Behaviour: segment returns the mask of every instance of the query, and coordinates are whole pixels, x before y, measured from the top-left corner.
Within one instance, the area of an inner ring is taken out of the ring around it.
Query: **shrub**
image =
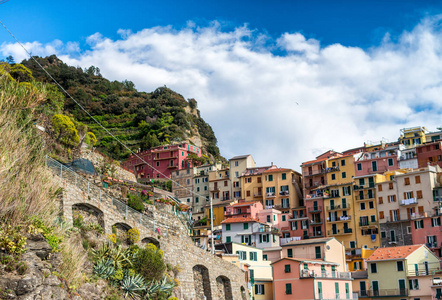
[[[17,264],[16,269],[18,274],[21,275],[22,275],[27,271],[28,267],[26,263],[25,262],[21,262]]]
[[[137,228],[133,228],[128,231],[128,240],[130,244],[135,244],[139,241],[140,235],[139,230]]]
[[[135,195],[128,195],[128,206],[136,210],[141,212],[144,210],[144,206],[143,202],[139,196]]]
[[[4,248],[8,254],[19,255],[25,252],[26,238],[21,233],[21,227],[17,226],[13,227],[9,225],[2,229],[0,227],[0,248]]]
[[[163,260],[163,257],[155,245],[149,243],[148,246],[139,250],[137,254],[134,259],[134,268],[136,272],[143,276],[146,282],[154,280],[160,280],[163,276],[166,269],[166,266]]]
[[[82,227],[83,229],[84,223],[83,218],[81,214],[76,214],[78,215],[74,216],[73,222],[73,226],[81,229]]]

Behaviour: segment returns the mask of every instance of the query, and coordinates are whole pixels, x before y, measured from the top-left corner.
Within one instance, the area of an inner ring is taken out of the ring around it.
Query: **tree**
[[[197,166],[201,165],[205,163],[205,159],[201,157],[198,157],[197,154],[193,153],[191,153],[185,158],[186,163],[190,163],[192,167],[193,166]]]
[[[152,134],[148,134],[143,137],[142,144],[142,148],[145,149],[149,149],[160,145],[160,143],[156,135],[154,133]]]
[[[67,115],[58,114],[53,116],[52,121],[53,128],[56,135],[57,135],[56,139],[69,145],[76,145],[81,142],[76,128],[73,122]]]
[[[6,62],[9,64],[15,64],[15,60],[14,60],[13,56],[9,55],[10,56],[6,57]]]

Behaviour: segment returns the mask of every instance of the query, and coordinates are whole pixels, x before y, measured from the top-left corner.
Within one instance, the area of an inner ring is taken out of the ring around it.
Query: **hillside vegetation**
[[[132,82],[127,80],[120,82],[107,80],[101,76],[99,68],[92,66],[84,70],[80,68],[69,66],[53,55],[45,58],[36,58],[39,62],[79,103],[116,136],[123,141],[134,151],[172,142],[187,140],[202,148],[206,155],[215,159],[219,159],[220,155],[215,135],[211,127],[200,116],[197,106],[197,102],[193,99],[186,100],[183,96],[166,87],[161,87],[150,93],[138,92]],[[124,159],[129,155],[129,151],[121,146],[89,117],[70,99],[66,99],[63,109],[65,114],[69,115],[78,122],[84,123],[97,138],[96,148],[115,159]],[[26,60],[21,63],[29,70],[37,81],[50,83],[50,79],[37,65],[33,60]]]

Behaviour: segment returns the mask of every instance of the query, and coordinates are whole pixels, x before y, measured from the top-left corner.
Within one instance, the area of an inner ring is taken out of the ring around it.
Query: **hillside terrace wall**
[[[206,284],[203,289],[206,295],[212,295],[206,299],[249,299],[247,293],[241,293],[242,288],[248,291],[244,272],[234,265],[195,246],[190,238],[186,227],[177,216],[169,212],[157,210],[155,206],[149,206],[145,215],[131,209],[122,203],[108,195],[104,190],[87,181],[77,174],[68,170],[64,167],[58,170],[54,167],[55,162],[47,164],[61,179],[61,184],[64,189],[61,206],[65,219],[72,223],[72,209],[74,205],[83,205],[102,213],[106,235],[112,233],[112,226],[116,224],[123,224],[127,227],[140,229],[140,241],[146,238],[156,239],[160,243],[160,247],[164,252],[166,262],[180,267],[182,271],[177,275],[181,284],[179,288],[179,300],[205,299],[202,290],[195,287],[203,285],[202,281],[204,276],[197,276],[194,268],[207,268],[210,283],[210,287]],[[230,296],[226,297],[219,285],[222,279],[229,282],[225,290]]]

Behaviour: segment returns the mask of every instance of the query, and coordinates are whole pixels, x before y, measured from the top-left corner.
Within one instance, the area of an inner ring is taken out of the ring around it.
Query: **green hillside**
[[[186,100],[183,96],[166,87],[160,87],[151,93],[137,91],[133,83],[127,80],[120,82],[107,80],[101,76],[99,68],[92,66],[84,70],[80,68],[69,66],[53,55],[45,58],[36,57],[39,63],[88,111],[113,134],[126,143],[133,151],[147,149],[153,146],[186,140],[202,148],[204,154],[215,159],[221,159],[216,137],[210,125],[201,118],[197,106],[197,102],[193,99]],[[85,124],[96,136],[98,141],[96,146],[99,150],[115,159],[122,160],[129,156],[129,151],[117,143],[70,99],[66,98],[63,109],[65,114],[69,115],[77,121]],[[38,66],[33,60],[29,59],[21,63],[31,71],[33,76],[36,81],[51,83],[50,79]]]

